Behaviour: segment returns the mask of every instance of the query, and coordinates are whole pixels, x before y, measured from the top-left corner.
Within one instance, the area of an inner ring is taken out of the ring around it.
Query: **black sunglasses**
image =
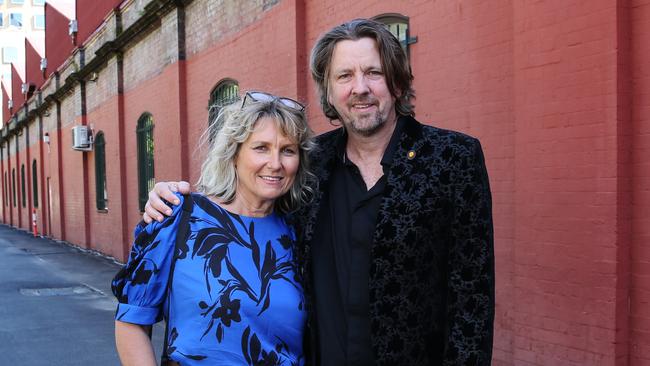
[[[267,102],[278,101],[287,107],[298,111],[303,113],[305,106],[299,102],[290,98],[284,97],[278,97],[274,95],[265,92],[257,91],[247,91],[242,101],[241,109],[246,105],[247,98],[256,102]]]

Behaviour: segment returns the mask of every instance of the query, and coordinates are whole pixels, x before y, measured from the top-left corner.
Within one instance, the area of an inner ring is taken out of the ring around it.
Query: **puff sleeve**
[[[112,292],[116,296],[118,303],[115,319],[124,322],[143,325],[151,325],[163,319],[163,308],[173,255],[178,227],[181,215],[183,197],[178,195],[181,201],[179,205],[173,207],[173,212],[161,222],[154,221],[146,226],[142,221],[136,227],[134,233],[135,239],[132,246],[128,261],[116,275],[112,282]]]

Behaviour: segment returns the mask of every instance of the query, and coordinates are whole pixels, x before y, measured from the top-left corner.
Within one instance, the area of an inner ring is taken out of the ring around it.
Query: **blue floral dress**
[[[169,298],[165,297],[182,205],[174,206],[173,214],[161,223],[155,222],[146,226],[138,225],[135,230],[135,239],[128,262],[113,281],[113,291],[119,302],[115,320],[148,326],[164,318],[169,318],[168,356],[181,365],[304,365],[302,345],[306,316],[303,291],[297,276],[297,267],[294,255],[295,233],[282,216],[274,214],[261,218],[247,217],[230,213],[201,194],[192,194],[194,202],[190,222],[188,241],[179,248]]]

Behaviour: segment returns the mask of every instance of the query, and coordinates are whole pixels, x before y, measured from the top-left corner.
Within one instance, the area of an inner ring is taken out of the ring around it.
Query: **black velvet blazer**
[[[491,196],[482,150],[478,140],[460,133],[422,125],[411,117],[399,117],[406,119],[399,144],[387,177],[387,184],[379,212],[371,250],[370,295],[371,339],[377,365],[489,365],[491,361],[494,308],[494,265]],[[310,245],[321,201],[327,197],[328,178],[334,164],[336,142],[344,134],[341,128],[317,137],[318,149],[311,156],[312,169],[319,179],[319,188],[312,203],[297,215],[299,231],[303,244],[298,256],[304,265],[305,288],[308,298],[312,290],[310,276]],[[310,321],[313,337],[318,334],[313,315]]]

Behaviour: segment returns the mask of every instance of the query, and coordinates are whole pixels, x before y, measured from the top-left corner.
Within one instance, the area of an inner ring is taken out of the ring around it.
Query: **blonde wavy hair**
[[[245,105],[239,100],[220,109],[219,113],[207,131],[202,136],[201,146],[207,149],[207,155],[201,166],[201,173],[197,183],[197,190],[205,195],[214,196],[227,204],[232,202],[236,198],[237,178],[235,163],[241,145],[247,140],[254,130],[257,122],[264,117],[268,117],[274,120],[284,135],[299,145],[299,167],[293,183],[288,192],[276,200],[274,209],[284,214],[293,212],[311,201],[315,187],[316,178],[309,168],[308,154],[315,146],[313,139],[313,133],[307,123],[304,111],[289,107],[282,103],[278,97],[268,101],[258,101],[247,99]]]

